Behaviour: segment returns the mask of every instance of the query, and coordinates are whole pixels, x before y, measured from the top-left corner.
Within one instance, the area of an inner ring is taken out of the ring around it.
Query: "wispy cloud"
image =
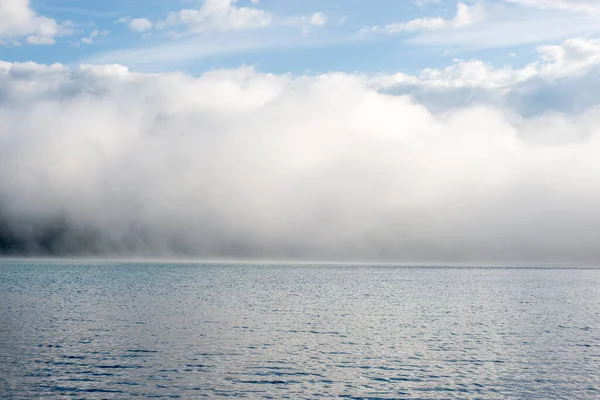
[[[291,50],[295,48],[310,47],[327,47],[359,40],[357,36],[335,35],[322,36],[318,35],[304,35],[299,32],[293,32],[284,29],[274,32],[252,35],[235,32],[212,34],[173,39],[169,38],[163,38],[143,46],[137,46],[110,51],[92,55],[78,61],[78,63],[91,64],[120,64],[142,70],[153,70],[163,68],[172,69],[190,62],[214,56],[224,56],[236,54],[247,54],[259,51]]]
[[[581,11],[596,14],[600,14],[600,2],[597,0],[505,0],[511,3],[514,3],[533,8],[569,11]]]
[[[92,31],[88,36],[80,39],[80,43],[89,45],[94,43],[97,40],[102,37],[106,37],[110,34],[110,30],[101,30],[95,29],[97,30]]]
[[[600,31],[600,25],[595,17],[583,14],[558,12],[529,12],[510,10],[490,17],[485,24],[475,24],[462,29],[448,30],[442,32],[428,31],[407,39],[407,43],[420,46],[424,45],[458,49],[484,49],[508,47],[536,44],[552,41],[562,40],[571,37],[591,35]]]
[[[580,36],[590,36],[600,31],[596,11],[600,10],[600,2],[593,0],[504,0],[500,2],[479,2],[470,6],[458,2],[456,15],[450,19],[439,17],[423,17],[403,22],[398,22],[385,25],[377,25],[363,28],[359,31],[360,35],[375,37],[379,34],[405,34],[401,40],[406,44],[416,46],[433,46],[460,51],[489,49],[527,45],[535,45]]]

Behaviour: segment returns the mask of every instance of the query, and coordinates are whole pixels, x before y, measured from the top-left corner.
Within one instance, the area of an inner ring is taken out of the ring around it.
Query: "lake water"
[[[0,262],[0,398],[195,398],[203,397],[302,398],[496,399],[501,398],[581,399],[600,398],[600,269],[432,268],[287,265],[226,265],[107,263],[78,263]]]

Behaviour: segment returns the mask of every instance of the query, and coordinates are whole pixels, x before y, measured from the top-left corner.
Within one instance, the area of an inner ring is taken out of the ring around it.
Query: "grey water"
[[[75,398],[80,399],[242,397],[250,398],[495,399],[502,398],[579,399],[600,398],[600,269],[450,268],[293,265],[211,265],[205,264],[0,262],[0,398]]]

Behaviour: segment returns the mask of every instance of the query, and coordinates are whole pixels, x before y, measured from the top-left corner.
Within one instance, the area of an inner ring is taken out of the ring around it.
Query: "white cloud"
[[[166,30],[170,36],[179,36],[183,34],[191,34],[222,32],[256,30],[272,27],[292,27],[299,28],[302,33],[307,33],[313,27],[320,27],[326,25],[327,19],[322,12],[316,12],[311,15],[297,15],[289,16],[279,15],[254,7],[243,7],[237,6],[238,0],[205,0],[198,9],[184,9],[170,13],[164,20],[158,21],[154,25],[157,29]],[[125,16],[118,21],[127,23],[134,21]],[[260,2],[251,2],[254,6]],[[149,30],[150,25],[144,23]]]
[[[89,35],[89,36],[81,38],[80,41],[73,45],[78,46],[79,43],[84,44],[90,45],[94,43],[98,38],[107,36],[111,33],[110,32],[109,30],[93,30]]]
[[[596,39],[568,39],[560,45],[539,47],[540,59],[521,68],[502,67],[496,68],[479,60],[456,60],[453,65],[440,69],[424,69],[417,77],[400,73],[372,78],[372,85],[380,90],[397,94],[410,94],[431,109],[444,110],[463,107],[474,104],[482,104],[509,109],[516,115],[538,115],[552,111],[574,113],[581,113],[599,104],[595,89],[600,83],[600,41]]]
[[[30,0],[0,0],[0,45],[2,42],[9,43],[14,42],[20,38],[25,38],[25,41],[30,44],[55,44],[55,36],[71,34],[70,23],[60,25],[53,19],[41,16],[31,8]]]
[[[145,18],[140,18],[122,17],[116,21],[127,25],[129,29],[133,32],[145,32],[153,28],[153,22]]]
[[[30,35],[26,37],[26,43],[30,44],[39,45],[51,45],[56,43],[55,39],[51,36],[39,35]]]
[[[327,20],[326,16],[322,13],[320,12],[316,12],[311,16],[311,20],[310,21],[312,26],[323,26],[325,25]]]
[[[457,12],[454,18],[449,20],[438,17],[430,17],[414,19],[407,22],[399,22],[390,24],[383,26],[377,26],[362,28],[358,33],[365,34],[371,32],[383,31],[388,34],[395,34],[401,32],[413,32],[427,30],[439,30],[447,28],[460,28],[468,26],[475,23],[482,22],[485,18],[485,12],[483,6],[480,4],[469,6],[463,3],[458,3],[457,8]]]
[[[89,66],[73,69],[60,65],[0,63],[0,219],[14,240],[35,250],[47,231],[55,232],[50,248],[56,253],[69,251],[173,256],[382,260],[436,262],[599,262],[600,254],[596,241],[600,228],[599,202],[600,102],[595,94],[587,108],[573,112],[551,109],[530,116],[516,114],[505,92],[507,84],[517,90],[544,94],[557,84],[580,82],[591,93],[598,82],[598,41],[578,40],[539,49],[544,58],[531,71],[499,69],[471,62],[457,69],[424,71],[407,94],[392,94],[359,75],[339,74],[299,76],[261,74],[247,68],[209,72],[197,77],[180,74],[139,74],[117,65]],[[466,88],[470,94],[480,87],[502,96],[507,103],[457,102],[439,112],[417,96],[423,86],[443,88],[454,97]],[[586,93],[577,86],[573,101]]]
[[[143,18],[133,18],[129,23],[129,28],[134,31],[141,32],[143,32],[151,29],[153,25],[153,23],[147,19]]]
[[[319,27],[323,27],[327,23],[327,19],[326,15],[321,12],[316,12],[311,15],[300,15],[289,17],[280,17],[275,20],[275,24],[282,26],[299,28],[304,35],[311,31],[312,28]]]
[[[475,5],[470,7],[463,3],[459,3],[457,6],[457,15],[451,20],[447,20],[440,18],[425,18],[415,19],[408,22],[391,24],[385,26],[385,30],[388,34],[392,34],[404,31],[411,32],[423,30],[437,30],[445,28],[459,28],[470,25],[474,23],[483,21],[484,17],[484,11],[482,5]]]
[[[441,69],[428,68],[423,70],[419,76],[413,76],[402,74],[381,77],[374,80],[378,87],[388,88],[397,84],[417,84],[432,87],[448,87],[452,88],[467,87],[483,87],[489,89],[509,89],[516,84],[520,84],[532,78],[539,79],[553,80],[587,74],[590,69],[600,66],[600,39],[583,39],[579,38],[566,40],[561,45],[550,45],[537,47],[541,60],[533,62],[521,68],[516,69],[508,67],[496,68],[479,60],[455,60],[454,65]]]
[[[542,59],[548,63],[540,67],[540,74],[554,78],[559,78],[570,75],[586,73],[591,68],[600,64],[600,39],[579,39],[568,39],[561,46],[552,45],[542,46],[538,49],[542,56]]]
[[[235,31],[251,29],[256,29],[268,27],[273,22],[273,15],[265,11],[259,9],[248,7],[236,7],[237,0],[206,0],[199,9],[185,9],[175,12],[170,13],[165,20],[158,23],[158,27],[163,28],[170,28],[184,25],[190,33],[195,33],[212,32]]]

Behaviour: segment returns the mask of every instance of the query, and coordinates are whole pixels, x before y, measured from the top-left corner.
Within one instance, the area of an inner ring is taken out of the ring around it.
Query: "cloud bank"
[[[496,68],[480,60],[465,60],[455,59],[454,64],[441,69],[431,68],[424,69],[417,77],[401,73],[376,77],[371,79],[372,85],[379,90],[396,94],[410,94],[420,103],[434,110],[443,110],[450,107],[458,108],[471,104],[483,104],[510,109],[522,115],[532,115],[552,110],[565,113],[580,113],[599,103],[594,89],[598,82],[598,67],[600,63],[600,39],[567,39],[561,45],[548,45],[538,47],[539,59],[520,68],[505,67]]]
[[[456,84],[461,75],[435,75],[437,80],[456,83],[433,86],[422,77],[413,77],[410,85],[382,85],[382,81],[350,74],[299,76],[261,74],[250,68],[214,71],[195,77],[182,74],[137,74],[117,65],[70,67],[0,61],[0,252],[13,255],[114,256],[345,261],[442,262],[595,263],[599,261],[600,205],[600,109],[596,95],[569,111],[545,103],[546,95],[562,85],[578,88],[571,97],[585,96],[600,82],[599,63],[585,62],[586,67],[560,75],[546,73],[569,57],[584,57],[567,42],[557,48],[540,50],[551,57],[536,64],[537,72],[526,76],[514,71],[487,71],[494,76],[520,76],[497,87],[481,84]],[[589,59],[597,42],[581,41]],[[440,98],[449,99],[447,103],[431,101]],[[426,97],[433,90],[442,95]]]

